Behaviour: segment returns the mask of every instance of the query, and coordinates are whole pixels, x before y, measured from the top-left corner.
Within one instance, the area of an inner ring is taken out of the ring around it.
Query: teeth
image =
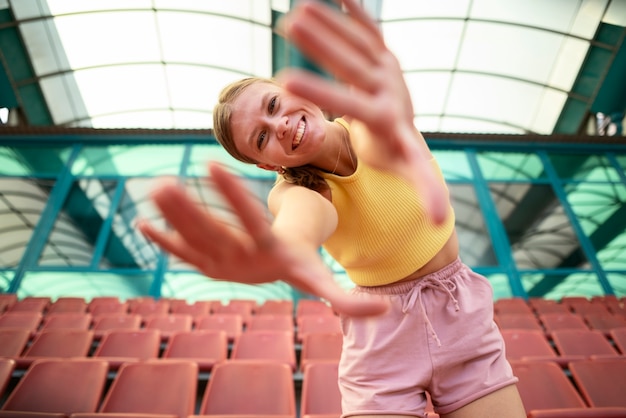
[[[295,149],[300,143],[303,137],[304,133],[306,129],[306,122],[302,119],[298,124],[297,130],[292,143],[292,149]]]

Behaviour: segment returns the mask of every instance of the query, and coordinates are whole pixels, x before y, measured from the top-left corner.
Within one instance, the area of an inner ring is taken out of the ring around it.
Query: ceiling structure
[[[166,0],[81,1],[77,0],[0,0],[2,59],[5,83],[3,108],[20,107],[25,124],[115,128],[212,128],[211,110],[219,90],[228,82],[249,75],[270,76],[284,63],[275,53],[284,49],[272,31],[273,22],[289,8],[289,0],[196,1]],[[622,0],[524,0],[448,0],[442,1],[364,0],[364,4],[379,22],[388,44],[400,59],[415,105],[417,126],[424,132],[553,133],[578,133],[586,129],[589,113],[621,114],[626,106],[625,55],[623,41],[626,22],[626,3]],[[621,87],[613,79],[611,92],[601,92],[603,83],[611,77],[621,80]]]

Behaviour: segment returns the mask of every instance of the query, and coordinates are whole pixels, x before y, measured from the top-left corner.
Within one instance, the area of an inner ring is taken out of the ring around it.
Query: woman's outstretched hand
[[[347,14],[316,1],[302,1],[281,22],[279,29],[287,39],[295,44],[305,55],[333,75],[340,82],[332,82],[302,70],[288,69],[279,76],[286,89],[319,105],[325,109],[354,118],[351,129],[353,145],[360,159],[375,167],[396,173],[407,179],[425,198],[433,221],[439,223],[444,221],[449,207],[447,192],[438,180],[428,160],[432,157],[420,132],[415,128],[412,101],[398,60],[387,47],[376,24],[358,4],[356,0],[342,0],[341,4],[347,8]]]
[[[209,167],[211,178],[219,191],[226,198],[240,222],[240,226],[229,225],[208,211],[203,209],[176,183],[164,183],[153,192],[152,198],[164,217],[172,227],[172,231],[160,231],[144,220],[138,223],[140,231],[167,252],[196,267],[200,272],[214,279],[253,284],[282,280],[303,291],[328,300],[336,311],[352,316],[364,316],[381,314],[388,306],[377,299],[358,299],[349,295],[339,287],[315,248],[295,244],[273,233],[262,204],[250,192],[238,178],[216,163],[211,163]]]

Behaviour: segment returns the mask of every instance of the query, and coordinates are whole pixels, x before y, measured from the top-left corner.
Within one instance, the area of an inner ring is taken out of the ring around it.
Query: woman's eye
[[[272,97],[268,105],[268,111],[271,115],[272,114],[275,108],[276,104],[276,101],[277,99],[275,95],[274,97]]]
[[[266,136],[266,132],[262,132],[259,136],[257,140],[257,146],[259,150],[261,149],[265,140]]]

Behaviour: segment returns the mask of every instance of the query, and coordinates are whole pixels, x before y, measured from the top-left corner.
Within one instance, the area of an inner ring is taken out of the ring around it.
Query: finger
[[[291,275],[292,279],[286,280],[292,285],[303,291],[317,296],[329,301],[336,311],[351,316],[372,316],[379,315],[385,312],[389,306],[384,300],[374,297],[364,297],[358,298],[345,292],[337,283],[332,275],[324,265],[317,268],[307,264],[306,268],[301,268],[295,267],[297,271],[292,271]]]
[[[384,43],[382,34],[378,27],[376,23],[364,9],[360,5],[357,1],[353,0],[345,0],[341,1],[352,18],[358,22],[374,37],[379,39],[381,43]]]
[[[161,212],[163,216],[169,223],[191,247],[200,249],[204,252],[209,253],[222,254],[229,248],[236,243],[231,230],[221,222],[213,218],[209,212],[199,207],[197,203],[177,184],[172,182],[168,182],[160,185],[152,194],[152,199]]]
[[[266,216],[265,207],[261,204],[260,200],[253,195],[237,177],[231,174],[218,163],[210,163],[209,168],[209,172],[216,186],[232,207],[233,211],[237,214],[244,228],[259,247],[265,248],[271,247],[275,241],[270,224]]]
[[[140,232],[166,252],[173,255],[203,271],[207,271],[210,264],[208,255],[197,251],[190,247],[176,234],[162,232],[156,229],[146,221],[137,221],[137,227]]]
[[[355,89],[351,89],[347,86],[337,82],[329,81],[317,75],[303,70],[293,69],[286,69],[277,74],[277,78],[286,90],[317,104],[317,105],[334,113],[344,115],[349,115],[357,119],[365,121],[371,121],[373,117],[377,117],[381,113],[376,111],[375,104],[367,94]]]
[[[374,89],[378,84],[377,71],[371,71],[371,67],[376,63],[381,51],[378,40],[372,38],[369,33],[340,13],[320,4],[308,3],[286,18],[285,29],[288,39],[294,43],[309,58],[338,78],[344,80],[349,79],[355,84],[369,91]]]

